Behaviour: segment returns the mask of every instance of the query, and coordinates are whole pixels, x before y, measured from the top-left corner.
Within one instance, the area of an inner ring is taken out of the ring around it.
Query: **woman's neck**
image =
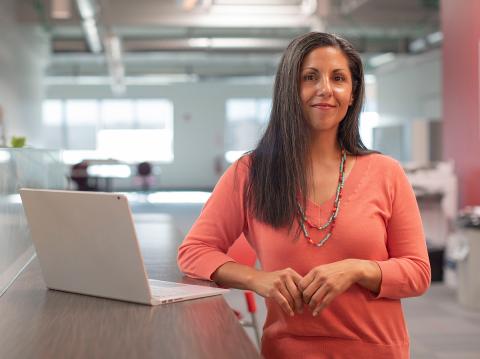
[[[328,166],[332,164],[337,164],[339,160],[341,152],[340,146],[338,142],[336,132],[334,135],[323,133],[314,137],[311,142],[310,147],[310,159],[313,166]]]

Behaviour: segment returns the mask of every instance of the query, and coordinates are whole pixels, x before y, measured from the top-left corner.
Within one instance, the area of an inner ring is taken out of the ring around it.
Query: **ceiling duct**
[[[96,2],[93,0],[76,0],[77,7],[80,15],[82,19],[82,25],[86,38],[88,45],[90,49],[93,53],[100,53],[102,50],[102,46],[100,38],[99,30],[96,22],[97,6]]]

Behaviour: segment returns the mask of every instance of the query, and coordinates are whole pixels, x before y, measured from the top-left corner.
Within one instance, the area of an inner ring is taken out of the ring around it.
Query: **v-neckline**
[[[342,191],[342,196],[340,205],[348,201],[350,196],[355,192],[359,183],[366,171],[371,155],[357,155],[353,166],[345,180],[344,187]],[[313,200],[307,198],[307,207],[305,213],[308,221],[313,219],[314,222],[320,221],[319,214],[322,217],[333,209],[333,206],[336,194],[335,192],[329,199],[320,204],[315,203]]]
[[[336,196],[336,191],[326,200],[325,200],[320,204],[309,198],[307,198],[307,202],[309,202],[315,206],[318,207],[322,207],[326,204],[332,202],[332,205]],[[344,189],[346,185],[354,171],[357,164],[358,158],[361,156],[354,156],[355,161],[352,167],[347,175],[345,179],[344,185]],[[343,189],[342,192],[342,198],[343,196],[344,191]]]

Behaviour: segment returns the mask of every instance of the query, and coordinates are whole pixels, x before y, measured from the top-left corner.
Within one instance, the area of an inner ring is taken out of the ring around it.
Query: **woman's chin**
[[[310,124],[310,129],[315,132],[322,131],[335,131],[338,127],[339,123],[334,122],[330,121],[317,120],[315,121],[310,121],[309,126]]]

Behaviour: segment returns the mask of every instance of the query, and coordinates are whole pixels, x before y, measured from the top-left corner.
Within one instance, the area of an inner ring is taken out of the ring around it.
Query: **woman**
[[[190,277],[212,280],[222,286],[251,290],[265,297],[268,311],[262,342],[262,354],[267,358],[409,358],[409,340],[400,303],[401,298],[421,295],[430,285],[430,270],[420,215],[413,191],[399,163],[389,157],[367,150],[360,139],[358,126],[364,95],[364,80],[361,60],[358,54],[346,40],[334,35],[323,33],[308,33],[292,41],[284,53],[276,75],[270,121],[267,129],[255,150],[243,157],[226,171],[179,250],[179,268]],[[236,263],[224,253],[242,233],[257,253],[262,266],[259,270]]]

